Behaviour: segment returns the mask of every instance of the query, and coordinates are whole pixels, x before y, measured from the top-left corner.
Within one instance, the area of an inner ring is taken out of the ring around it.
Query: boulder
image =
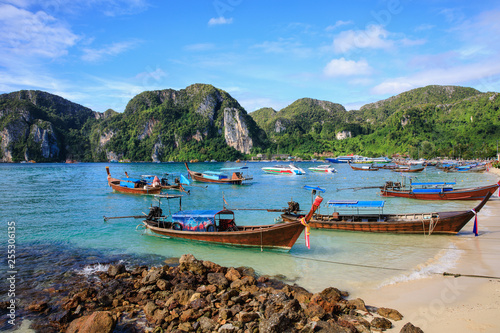
[[[164,272],[163,267],[152,267],[146,274],[140,282],[144,285],[150,285],[155,284],[159,281],[158,280],[164,277]]]
[[[241,277],[241,275],[239,271],[234,268],[230,268],[225,275],[226,279],[233,282],[240,279]]]
[[[120,274],[125,273],[126,271],[125,265],[121,263],[120,263],[116,265],[110,265],[107,272],[109,276],[114,277],[115,277]]]
[[[208,273],[207,275],[207,279],[209,283],[209,284],[214,285],[221,289],[223,289],[227,287],[229,283],[227,279],[225,277],[223,273]]]
[[[402,328],[400,332],[401,333],[423,333],[423,332],[419,327],[415,327],[412,323],[408,322]]]
[[[200,317],[197,322],[199,323],[199,328],[200,328],[202,332],[212,332],[215,327],[216,323],[212,319],[205,317]]]
[[[65,333],[110,333],[115,329],[116,321],[109,311],[97,311],[90,315],[81,317],[71,322]]]
[[[353,308],[357,310],[366,311],[364,312],[369,312],[366,307],[365,303],[362,299],[358,298],[350,300],[347,301],[347,305],[349,308]]]
[[[401,320],[403,317],[398,311],[393,309],[381,307],[377,309],[377,313],[382,316],[389,319],[397,321]]]
[[[380,317],[376,317],[370,322],[371,326],[375,329],[383,330],[390,329],[392,326],[392,324],[388,319]]]
[[[239,329],[232,324],[228,323],[221,326],[218,331],[220,333],[232,333],[237,331]]]

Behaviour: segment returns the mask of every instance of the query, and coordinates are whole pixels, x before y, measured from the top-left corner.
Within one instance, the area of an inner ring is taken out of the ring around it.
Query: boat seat
[[[330,219],[333,220],[339,220],[339,212],[334,212],[333,214],[332,212]]]

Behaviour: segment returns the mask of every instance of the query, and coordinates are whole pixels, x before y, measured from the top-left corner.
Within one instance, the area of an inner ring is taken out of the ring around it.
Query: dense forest
[[[448,86],[427,86],[402,93],[385,100],[365,105],[358,110],[346,111],[342,106],[328,102],[306,99],[302,99],[277,112],[268,108],[260,109],[250,114],[265,131],[272,143],[267,149],[266,153],[276,152],[287,153],[298,156],[308,157],[319,152],[331,153],[338,155],[354,153],[371,157],[380,156],[405,155],[415,158],[451,157],[460,158],[486,158],[496,156],[497,142],[500,137],[500,95],[496,93],[483,93],[471,88]]]
[[[494,92],[483,93],[471,88],[452,86],[429,86],[408,91],[381,101],[365,105],[358,110],[347,110],[340,104],[303,97],[279,111],[266,107],[248,114],[227,92],[207,84],[196,84],[177,91],[171,89],[143,92],[130,100],[124,112],[120,113],[111,110],[99,113],[55,95],[39,91],[21,91],[0,95],[0,160],[6,162],[34,160],[38,162],[62,161],[69,159],[84,161],[103,161],[126,159],[134,161],[234,160],[258,156],[269,158],[275,154],[287,154],[307,159],[330,155],[358,154],[371,157],[378,156],[406,155],[415,158],[451,157],[460,158],[487,158],[495,156],[500,135],[500,95]]]

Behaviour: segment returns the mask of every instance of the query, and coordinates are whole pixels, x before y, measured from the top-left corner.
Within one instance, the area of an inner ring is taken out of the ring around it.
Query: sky
[[[122,113],[130,99],[143,91],[166,89],[179,90],[196,83],[210,84],[228,92],[249,112],[266,106],[279,110],[298,99],[306,97],[340,103],[348,110],[359,109],[362,105],[384,99],[408,90],[434,84],[473,87],[483,92],[500,90],[500,2],[496,0],[467,1],[457,0],[354,0],[348,1],[326,0],[308,1],[288,0],[26,0],[0,0],[0,94],[29,89],[46,91],[100,112],[111,109]]]

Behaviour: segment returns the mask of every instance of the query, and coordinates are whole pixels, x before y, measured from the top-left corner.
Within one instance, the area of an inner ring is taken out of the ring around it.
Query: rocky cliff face
[[[39,150],[40,154],[46,159],[59,159],[60,150],[58,141],[51,123],[45,121],[39,120],[31,126],[29,140],[33,141],[36,150],[40,149]],[[29,159],[31,158],[29,148],[24,155]]]
[[[182,118],[185,114],[192,115],[188,117],[197,123],[188,125],[194,130],[189,134],[174,130],[173,143],[175,149],[181,148],[183,142],[194,140],[200,142],[211,138],[213,134],[223,136],[226,144],[242,153],[249,153],[254,144],[248,124],[251,120],[243,108],[227,92],[205,84],[194,84],[178,91],[172,89],[143,92],[132,99],[128,104],[124,113],[125,117],[139,116],[145,110],[168,108],[172,114],[176,113],[175,117],[171,115],[171,118]],[[152,134],[154,126],[159,125],[151,118],[146,123],[138,138],[142,140]],[[161,155],[161,150],[164,146],[157,143],[153,146],[152,157],[154,161]],[[176,127],[182,127],[173,119]],[[205,121],[198,121],[199,117]]]
[[[23,118],[19,118],[7,124],[7,126],[0,131],[0,162],[13,162],[15,158],[14,159],[13,152],[13,145],[19,142],[21,143],[25,140],[29,133],[29,124],[22,119]]]
[[[224,134],[226,142],[228,145],[243,153],[248,154],[253,146],[253,142],[249,135],[248,127],[247,127],[244,116],[240,110],[233,108],[224,108]]]
[[[6,94],[0,95],[0,133],[1,137],[0,148],[0,162],[13,162],[31,159],[48,162],[64,160],[66,154],[72,155],[72,146],[64,145],[64,141],[71,141],[72,137],[66,137],[62,134],[56,133],[77,133],[89,119],[97,119],[102,118],[102,114],[95,112],[90,109],[69,101],[59,96],[53,95],[46,92],[30,90],[25,90]],[[76,142],[77,147],[83,142]]]

